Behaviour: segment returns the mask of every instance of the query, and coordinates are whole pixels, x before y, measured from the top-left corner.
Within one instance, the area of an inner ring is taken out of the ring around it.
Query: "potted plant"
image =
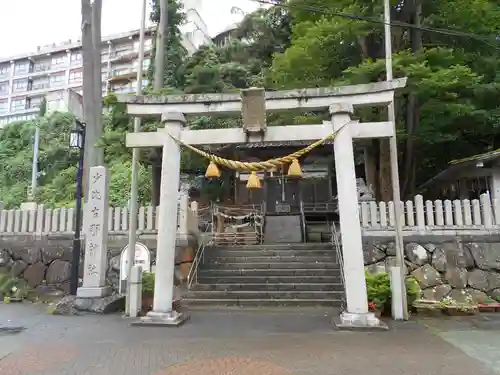
[[[146,313],[152,309],[153,305],[154,294],[155,282],[155,274],[151,272],[143,272],[142,277],[142,313]]]
[[[372,301],[371,300],[368,304],[368,308],[370,312],[374,313],[374,315],[378,318],[380,318],[382,314],[382,310],[377,306],[376,302]]]
[[[388,273],[378,273],[374,274],[366,273],[366,280],[367,296],[369,303],[369,310],[380,316],[385,307],[386,307],[391,295],[389,276]]]

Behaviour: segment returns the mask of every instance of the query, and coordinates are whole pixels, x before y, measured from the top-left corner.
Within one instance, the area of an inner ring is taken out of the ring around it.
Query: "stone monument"
[[[90,167],[89,180],[89,190],[88,201],[85,205],[84,210],[85,255],[84,264],[83,285],[77,291],[77,297],[82,298],[97,298],[106,296],[111,294],[111,288],[106,285],[107,255],[108,227],[108,174],[106,168],[102,166]]]

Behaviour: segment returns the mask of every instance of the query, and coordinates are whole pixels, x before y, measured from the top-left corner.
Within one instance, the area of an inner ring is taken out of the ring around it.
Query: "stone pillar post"
[[[491,193],[491,198],[494,199],[499,199],[500,201],[500,166],[494,165],[491,170],[491,183],[490,187]]]
[[[490,188],[490,192],[495,220],[496,225],[500,224],[500,166],[494,165],[491,170],[491,174],[490,181],[491,179]]]
[[[84,219],[83,221],[85,237],[85,249],[84,266],[83,285],[77,289],[77,296],[81,298],[97,298],[106,296],[111,294],[111,288],[106,285],[107,257],[108,229],[108,173],[106,168],[102,166],[90,167],[89,175],[88,190],[88,200],[84,207]]]
[[[334,140],[334,152],[337,184],[338,188],[338,199],[344,271],[344,279],[347,307],[347,311],[343,312],[338,323],[339,326],[378,326],[380,322],[373,314],[368,312],[368,308],[361,229],[358,205],[358,197],[356,184],[355,165],[352,139],[349,124],[339,132]],[[353,111],[352,105],[348,103],[338,103],[330,106],[331,120],[334,130],[338,130],[342,126],[350,122]]]
[[[184,322],[184,317],[173,309],[174,273],[177,232],[178,203],[180,179],[180,146],[168,134],[178,139],[186,121],[183,114],[176,112],[170,112],[162,115],[162,120],[168,133],[164,135],[160,192],[159,221],[157,240],[157,246],[155,280],[155,288],[153,308],[141,321],[146,324],[171,325],[176,326]]]

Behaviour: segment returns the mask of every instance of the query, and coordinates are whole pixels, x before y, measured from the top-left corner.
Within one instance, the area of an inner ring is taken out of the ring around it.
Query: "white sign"
[[[135,252],[135,258],[134,265],[138,265],[141,266],[144,272],[151,272],[151,257],[149,249],[145,245],[141,243],[136,243]],[[128,263],[128,244],[122,251],[120,258],[120,280],[122,281],[127,279]]]

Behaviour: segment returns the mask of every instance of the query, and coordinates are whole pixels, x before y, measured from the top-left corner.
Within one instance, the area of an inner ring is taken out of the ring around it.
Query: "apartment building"
[[[44,97],[47,101],[47,111],[67,110],[67,91],[71,89],[82,95],[83,74],[81,42],[68,41],[64,43],[38,47],[36,52],[16,56],[6,59],[0,59],[0,128],[11,122],[31,119],[37,116]],[[138,29],[128,32],[103,38],[101,49],[102,73],[102,91],[104,95],[110,92],[131,92],[135,91],[138,62],[139,40],[140,33]],[[207,35],[206,26],[196,10],[190,8],[186,23],[181,29],[183,44],[191,55],[202,44],[210,41]],[[151,60],[153,28],[147,28],[145,43],[145,58],[143,64],[144,72],[148,70]],[[143,80],[143,85],[148,84],[147,80]]]

